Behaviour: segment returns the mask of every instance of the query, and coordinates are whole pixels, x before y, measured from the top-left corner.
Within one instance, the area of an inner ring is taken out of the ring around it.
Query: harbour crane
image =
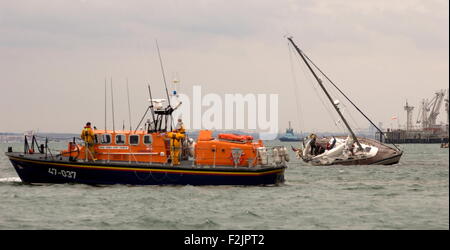
[[[413,106],[408,105],[408,103],[406,100],[406,106],[405,104],[404,108],[407,113],[407,131],[409,131],[413,129],[413,125],[412,118],[413,120],[412,113],[412,112],[414,108]]]
[[[436,121],[439,114],[439,110],[441,109],[443,101],[445,94],[445,90],[440,90],[436,92],[433,98],[429,101],[427,99],[423,99],[422,103],[422,107],[418,115],[417,123],[422,123],[422,128],[430,128],[436,125]]]
[[[445,109],[447,116],[447,120],[446,127],[447,133],[449,129],[449,89],[447,89],[447,98],[443,101],[445,101]]]

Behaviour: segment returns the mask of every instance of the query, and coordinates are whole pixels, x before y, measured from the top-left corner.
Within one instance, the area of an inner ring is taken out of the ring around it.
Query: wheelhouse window
[[[121,134],[117,134],[115,137],[115,143],[118,144],[125,144],[125,135]]]
[[[139,143],[139,135],[130,135],[129,138],[130,145],[138,145]]]
[[[150,135],[144,135],[144,144],[148,145],[151,144],[152,144],[152,136]]]
[[[110,144],[111,142],[111,135],[109,134],[102,134],[101,137],[101,143],[104,144]]]

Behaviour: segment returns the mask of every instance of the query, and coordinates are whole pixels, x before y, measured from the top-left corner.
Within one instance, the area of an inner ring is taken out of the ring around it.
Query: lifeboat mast
[[[148,84],[149,98],[150,104],[144,114],[134,132],[136,132],[149,110],[151,110],[152,118],[152,123],[148,125],[147,133],[161,132],[165,132],[173,130],[172,129],[173,118],[172,113],[181,105],[181,101],[175,108],[171,106],[170,98],[166,80],[164,68],[158,42],[159,41],[155,40],[163,79],[164,84],[168,103],[167,107],[163,108],[162,106],[165,101],[164,99],[153,99],[150,84]],[[170,119],[170,130],[168,123]]]

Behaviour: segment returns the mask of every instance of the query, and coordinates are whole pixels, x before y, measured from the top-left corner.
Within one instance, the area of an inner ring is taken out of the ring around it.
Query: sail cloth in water
[[[366,160],[373,157],[377,155],[378,147],[361,143],[364,150],[362,151],[355,150],[354,140],[349,136],[346,138],[336,138],[334,137],[330,139],[326,138],[322,138],[315,142],[313,142],[314,138],[309,138],[306,143],[305,148],[297,151],[297,157],[302,159],[306,162],[310,162],[314,165],[329,165],[340,162],[360,160]],[[325,150],[319,154],[315,154],[315,150],[311,150],[312,147],[317,147],[322,148]],[[333,145],[331,148],[326,145]]]

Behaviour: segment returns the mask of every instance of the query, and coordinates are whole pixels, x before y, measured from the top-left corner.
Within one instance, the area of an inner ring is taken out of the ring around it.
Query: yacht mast
[[[364,150],[363,149],[361,145],[353,131],[346,120],[338,107],[334,102],[330,95],[322,83],[322,81],[317,75],[311,67],[310,65],[304,56],[302,51],[298,48],[296,44],[293,42],[292,37],[287,37],[287,38],[291,43],[307,66],[324,92],[341,119],[350,133],[353,139],[357,144],[360,151]]]

